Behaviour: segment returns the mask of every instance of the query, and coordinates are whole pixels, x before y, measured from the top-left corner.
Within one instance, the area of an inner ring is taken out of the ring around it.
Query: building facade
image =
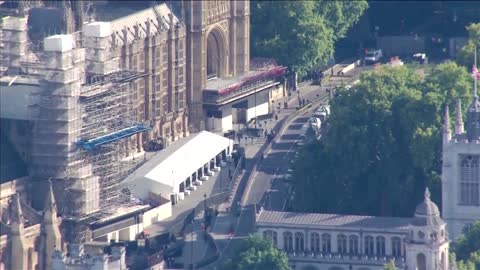
[[[2,219],[0,225],[0,270],[14,270],[18,269],[33,270],[39,269],[42,270],[52,269],[52,257],[54,249],[63,250],[62,238],[59,228],[60,223],[57,218],[56,205],[51,185],[49,185],[44,208],[42,214],[33,209],[25,202],[25,198],[20,196],[19,192],[13,194],[9,194],[8,198],[2,196],[2,200],[8,199],[8,206],[1,205],[1,213]],[[16,190],[21,191],[21,184],[12,182],[2,184],[2,187],[6,189],[8,185],[20,187]]]
[[[453,133],[450,127],[450,120],[448,106],[445,112],[443,132],[443,143],[442,184],[442,206],[443,218],[447,223],[447,228],[451,239],[455,239],[461,234],[463,229],[468,225],[480,220],[480,110],[480,103],[476,91],[476,81],[475,88],[471,103],[466,112],[467,118],[465,123],[462,116],[462,106],[460,100],[457,101],[455,112],[454,127]]]
[[[427,188],[424,201],[418,205],[413,218],[378,217],[329,214],[281,212],[260,210],[256,221],[257,231],[265,237],[271,239],[275,247],[287,253],[292,269],[307,270],[382,270],[387,262],[394,261],[397,269],[440,270],[449,269],[448,255],[449,241],[446,231],[446,224],[440,217],[440,212],[437,207],[430,199],[430,194]]]
[[[79,227],[76,223],[103,220],[106,215],[116,215],[115,210],[132,201],[125,197],[118,183],[142,163],[145,146],[151,141],[160,141],[165,146],[193,131],[197,132],[205,127],[206,112],[203,92],[209,79],[227,80],[247,74],[249,69],[249,1],[173,1],[160,4],[143,1],[123,5],[121,1],[23,1],[9,0],[0,2],[1,24],[1,61],[2,133],[10,140],[28,168],[33,207],[41,210],[44,204],[47,180],[52,180],[68,242],[81,242],[90,240],[83,225]],[[241,92],[252,94],[256,91],[251,87]]]

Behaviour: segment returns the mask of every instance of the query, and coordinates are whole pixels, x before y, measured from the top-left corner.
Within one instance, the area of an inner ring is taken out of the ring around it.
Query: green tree
[[[467,44],[458,52],[457,57],[457,63],[467,67],[467,68],[471,68],[474,62],[474,57],[473,59],[474,52],[474,48],[477,48],[477,63],[480,63],[480,55],[478,51],[480,48],[480,23],[474,23],[467,27],[469,38]]]
[[[476,252],[475,256],[477,257],[480,253],[480,221],[478,221],[473,224],[469,226],[464,229],[464,233],[455,241],[454,247],[455,253],[458,259],[463,260],[468,259],[472,254]]]
[[[397,270],[397,269],[394,262],[392,261],[388,262],[390,263],[384,265],[384,270]]]
[[[349,90],[340,89],[331,103],[332,113],[330,117],[330,126],[322,140],[306,147],[301,151],[299,159],[294,164],[293,200],[290,204],[294,209],[302,211],[327,212],[358,214],[411,216],[416,206],[423,197],[423,191],[419,186],[429,186],[432,190],[434,200],[439,202],[442,115],[446,104],[452,102],[455,97],[467,98],[471,88],[467,82],[472,79],[464,68],[459,68],[455,63],[447,63],[437,66],[432,72],[433,76],[423,80],[414,71],[407,68],[385,68],[378,71],[362,74],[359,83]]]
[[[245,240],[237,254],[234,258],[228,260],[221,268],[227,270],[289,270],[288,259],[286,255],[278,250],[273,246],[272,242],[257,235],[253,235]]]
[[[251,47],[253,56],[274,58],[281,64],[292,68],[302,74],[319,64],[326,64],[333,54],[335,41],[343,37],[350,26],[356,23],[368,5],[365,0],[349,2],[343,1],[322,1],[251,1]]]

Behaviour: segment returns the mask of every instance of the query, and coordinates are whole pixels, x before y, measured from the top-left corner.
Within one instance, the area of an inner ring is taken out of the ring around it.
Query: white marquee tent
[[[185,180],[219,154],[224,150],[230,149],[233,145],[233,141],[227,138],[203,130],[202,132],[177,140],[160,152],[126,179],[126,181],[131,181],[131,189],[134,195],[142,199],[147,198],[150,191],[168,198],[171,193],[179,193],[179,187]]]

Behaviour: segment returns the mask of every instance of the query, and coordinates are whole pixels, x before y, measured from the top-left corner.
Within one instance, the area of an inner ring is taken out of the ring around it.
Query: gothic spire
[[[56,219],[56,204],[55,200],[51,181],[49,181],[48,186],[47,195],[45,200],[44,211],[44,221],[48,221],[52,222],[55,217]]]
[[[20,232],[23,228],[23,216],[21,206],[20,199],[18,194],[14,194],[12,197],[11,206],[10,204],[11,209],[12,229],[12,233],[20,233]]]
[[[12,197],[10,208],[10,215],[12,219],[11,226],[10,238],[11,246],[11,269],[26,269],[26,247],[23,232],[24,225],[23,224],[23,217],[22,212],[19,195],[15,193]]]
[[[451,139],[451,133],[450,124],[449,111],[448,104],[445,109],[444,121],[443,126],[443,139],[444,144],[449,142]]]
[[[464,126],[462,112],[461,100],[459,99],[457,99],[455,114],[456,114],[455,125],[455,134],[458,135],[463,134],[464,132]]]

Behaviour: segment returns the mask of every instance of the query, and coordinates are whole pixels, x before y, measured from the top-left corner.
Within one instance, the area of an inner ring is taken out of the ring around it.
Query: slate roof
[[[278,211],[270,211],[262,210],[257,218],[257,225],[279,224],[290,225],[297,225],[313,227],[335,227],[352,228],[375,229],[386,229],[407,230],[413,218],[386,217],[364,216],[332,214],[310,213],[280,212]]]

